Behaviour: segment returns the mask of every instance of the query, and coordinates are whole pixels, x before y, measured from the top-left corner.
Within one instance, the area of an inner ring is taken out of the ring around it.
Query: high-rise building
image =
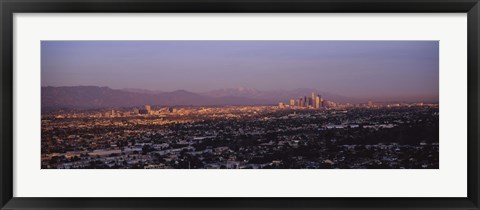
[[[322,95],[318,95],[318,96],[320,99],[320,108],[323,108],[324,106],[324,99],[320,96]]]
[[[317,109],[321,108],[320,107],[320,97],[318,96],[316,96],[315,101],[315,106],[313,106]]]
[[[368,107],[370,107],[368,108],[373,107],[373,103],[370,99],[368,102]]]
[[[294,99],[290,99],[290,106],[293,107],[295,106],[295,100]]]
[[[303,99],[304,103],[304,106],[302,107],[308,107],[308,103],[307,96],[304,96],[304,101]]]
[[[145,105],[145,109],[149,112],[151,111],[151,106],[149,105]]]
[[[278,104],[279,108],[284,108],[284,103],[283,102],[279,102],[279,106]]]
[[[305,99],[301,98],[299,100],[299,107],[304,107],[304,100]]]
[[[311,97],[311,106],[314,107],[315,107],[316,97],[315,99],[315,94],[316,93],[312,92]]]

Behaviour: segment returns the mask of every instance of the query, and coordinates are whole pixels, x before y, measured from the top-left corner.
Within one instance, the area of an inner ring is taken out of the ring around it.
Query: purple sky
[[[312,88],[341,95],[360,98],[394,98],[415,97],[438,98],[439,88],[439,43],[435,41],[41,41],[41,72],[42,86],[70,86],[83,85],[106,86],[117,89],[126,88],[136,88],[169,91],[182,89],[194,92],[203,92],[216,89],[244,87],[265,90]]]

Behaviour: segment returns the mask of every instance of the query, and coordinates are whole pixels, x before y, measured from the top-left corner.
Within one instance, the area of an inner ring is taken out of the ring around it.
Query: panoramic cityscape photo
[[[160,41],[41,41],[41,169],[439,169],[439,41],[323,41],[319,40],[251,41],[164,40]]]

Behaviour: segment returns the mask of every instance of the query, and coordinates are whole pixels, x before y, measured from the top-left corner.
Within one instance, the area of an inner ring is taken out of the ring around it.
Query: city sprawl
[[[439,169],[439,111],[438,104],[411,103],[384,103],[368,101],[360,104],[338,103],[324,99],[320,96],[313,93],[308,96],[301,97],[273,105],[231,106],[157,106],[153,105],[83,110],[59,110],[42,113],[41,168],[46,169],[207,169],[358,169],[362,168],[375,169]]]

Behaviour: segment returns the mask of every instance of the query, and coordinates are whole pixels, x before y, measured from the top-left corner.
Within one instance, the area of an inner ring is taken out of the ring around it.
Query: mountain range
[[[319,94],[325,99],[337,102],[348,102],[353,103],[364,102],[364,100],[356,99],[328,93],[313,89],[306,88],[293,90],[261,91],[255,89],[243,88],[222,89],[199,93],[190,92],[185,90],[177,90],[169,92],[163,91],[155,91],[139,89],[113,89],[108,87],[88,86],[80,86],[58,87],[47,86],[41,88],[41,102],[43,110],[52,110],[62,108],[89,109],[112,107],[125,107],[142,106],[147,104],[165,106],[200,106],[229,105],[274,105],[281,101],[287,104],[290,99],[297,99],[303,96],[310,96],[312,92]]]

